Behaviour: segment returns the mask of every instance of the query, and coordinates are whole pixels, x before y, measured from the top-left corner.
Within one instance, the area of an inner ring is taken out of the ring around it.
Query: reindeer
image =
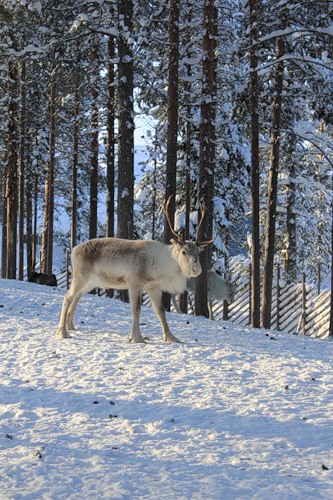
[[[55,275],[56,274],[51,274],[39,273],[34,271],[29,275],[28,282],[32,282],[38,284],[50,286],[57,286],[57,279]]]
[[[233,302],[235,297],[236,289],[236,285],[230,281],[226,280],[216,272],[210,269],[207,273],[207,287],[209,318],[213,320],[212,301],[214,299],[220,301],[227,300],[229,304]],[[185,290],[195,294],[197,282],[196,278],[191,278],[187,280]],[[176,300],[175,295],[172,295],[171,297],[173,305],[177,313],[181,313],[180,309]]]
[[[205,213],[204,206],[200,203],[201,217],[195,242],[185,241],[172,228],[168,213],[169,198],[164,208],[166,218],[174,238],[171,239],[171,246],[152,240],[129,240],[117,238],[99,238],[90,240],[74,247],[71,255],[72,267],[72,283],[64,298],[56,338],[70,338],[68,330],[75,330],[73,322],[75,310],[80,299],[84,294],[97,287],[124,290],[128,290],[132,314],[131,342],[138,343],[145,343],[139,327],[141,304],[141,295],[143,290],[148,291],[153,309],[162,324],[164,342],[181,342],[171,332],[167,323],[165,312],[162,302],[162,291],[172,294],[182,293],[186,286],[186,278],[196,278],[202,271],[199,259],[199,254],[205,246],[214,241],[198,242],[198,235]]]

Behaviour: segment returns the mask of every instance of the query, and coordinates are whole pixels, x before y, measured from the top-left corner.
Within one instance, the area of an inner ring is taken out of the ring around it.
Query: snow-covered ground
[[[333,499],[333,369],[332,342],[246,328],[199,318],[169,314],[168,319],[172,330],[184,344],[163,344],[160,326],[150,308],[142,308],[142,333],[149,338],[146,345],[129,345],[130,314],[128,305],[111,299],[86,295],[78,306],[76,322],[78,329],[71,339],[55,340],[55,334],[64,292],[33,284],[0,279],[1,384],[0,395],[1,422],[0,449],[0,499],[72,499],[168,499]]]

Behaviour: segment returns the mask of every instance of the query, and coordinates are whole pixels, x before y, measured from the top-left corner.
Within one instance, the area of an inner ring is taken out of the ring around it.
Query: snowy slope
[[[129,345],[130,314],[128,305],[110,299],[86,295],[79,304],[76,321],[78,329],[71,339],[58,341],[54,337],[64,292],[33,284],[0,279],[1,384],[0,395],[1,424],[0,443],[0,499],[169,499],[288,499],[333,498],[333,398],[332,343],[280,333],[272,333],[199,318],[168,314],[171,330],[183,340],[184,344],[163,344],[159,322],[148,307],[142,311],[142,333],[149,338],[147,345]]]

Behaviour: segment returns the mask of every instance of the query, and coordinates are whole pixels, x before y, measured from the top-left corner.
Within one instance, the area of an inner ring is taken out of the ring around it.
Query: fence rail
[[[319,295],[316,286],[312,284],[300,283],[282,286],[275,281],[273,288],[272,301],[272,310],[271,329],[276,330],[284,331],[295,334],[302,334],[313,337],[320,338],[328,338],[330,334],[330,320],[331,292],[328,290],[323,290]],[[228,306],[227,317],[230,322],[246,325],[250,324],[250,280],[242,278],[240,286],[237,289],[236,297],[234,302]],[[214,319],[221,320],[224,316],[224,304],[213,301],[213,305]]]

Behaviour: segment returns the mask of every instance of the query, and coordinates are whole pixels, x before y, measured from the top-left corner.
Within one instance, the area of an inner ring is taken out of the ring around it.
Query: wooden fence
[[[273,285],[271,330],[284,331],[294,334],[301,334],[317,338],[327,339],[329,337],[330,309],[331,292],[327,289],[318,294],[317,286],[310,284],[306,284],[304,278],[302,283],[287,285],[281,284],[281,280],[276,280]],[[235,263],[231,268],[232,281],[236,283],[237,290],[234,302],[230,305],[213,300],[213,314],[214,320],[221,320],[226,319],[234,324],[250,325],[250,287],[249,270],[244,268],[241,263]],[[194,314],[194,294],[188,294],[188,314]],[[149,297],[145,293],[143,301],[145,305],[149,305]]]

